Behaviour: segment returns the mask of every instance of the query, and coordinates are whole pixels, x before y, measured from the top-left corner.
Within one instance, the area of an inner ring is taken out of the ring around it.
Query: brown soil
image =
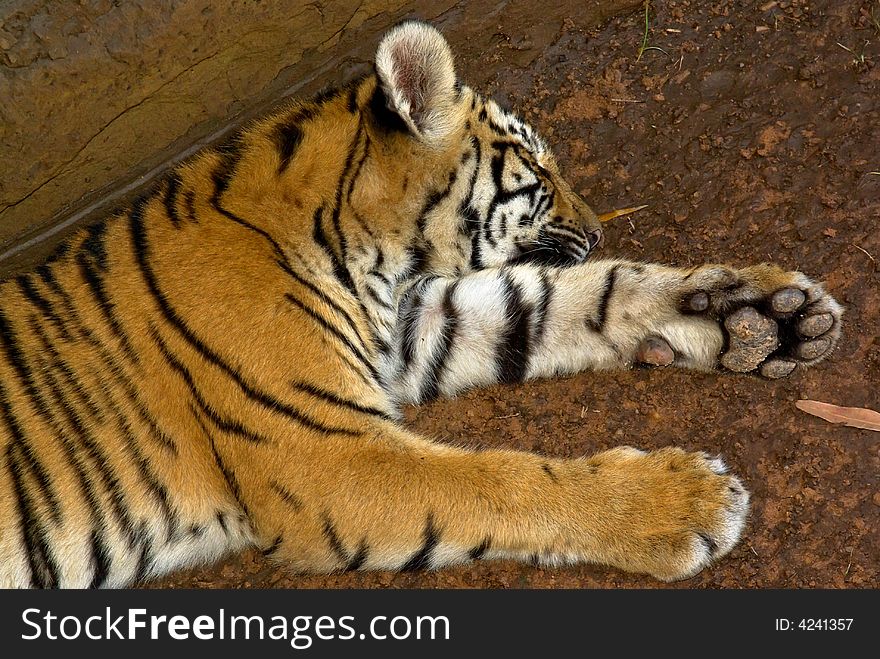
[[[714,260],[742,264],[766,260],[819,277],[847,308],[844,337],[832,359],[790,380],[768,381],[746,376],[697,374],[665,369],[593,374],[514,387],[496,387],[407,412],[407,421],[415,428],[441,440],[533,450],[556,456],[582,456],[626,442],[647,449],[670,445],[721,453],[753,493],[753,509],[743,542],[717,566],[672,587],[875,587],[880,581],[880,434],[832,425],[798,411],[793,404],[801,397],[880,410],[880,270],[880,174],[880,23],[878,2],[827,0],[760,2],[679,0],[652,9],[647,49],[637,58],[644,34],[644,13],[628,14],[588,33],[579,28],[576,17],[529,58],[517,58],[517,36],[499,34],[495,49],[465,63],[465,77],[523,112],[548,137],[570,179],[598,211],[645,203],[650,209],[608,225],[605,254],[684,265]],[[325,588],[350,587],[660,587],[654,580],[592,565],[549,570],[511,563],[483,563],[425,574],[372,573],[306,577],[291,575],[253,552],[214,567],[173,575],[160,586]]]

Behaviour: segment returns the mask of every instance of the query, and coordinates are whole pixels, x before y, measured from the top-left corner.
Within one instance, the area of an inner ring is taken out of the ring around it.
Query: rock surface
[[[270,2],[191,0],[166,0],[58,2],[54,0],[8,0],[0,4],[0,262],[0,274],[10,272],[34,257],[9,252],[18,246],[80,219],[107,211],[135,188],[142,188],[174,162],[221,135],[227,129],[265,111],[288,94],[309,94],[326,85],[345,81],[369,65],[380,33],[403,18],[417,17],[431,20],[448,35],[464,69],[503,34],[504,26],[517,25],[509,48],[510,60],[523,66],[539,54],[538,47],[560,31],[563,18],[573,12],[589,25],[639,0],[573,0],[541,6],[541,21],[534,20],[532,0],[366,0],[343,2]],[[48,239],[36,252],[46,252],[54,243]]]

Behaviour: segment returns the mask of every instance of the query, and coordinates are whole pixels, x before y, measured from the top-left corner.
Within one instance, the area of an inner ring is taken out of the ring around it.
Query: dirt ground
[[[406,412],[411,426],[441,440],[534,450],[561,457],[584,455],[625,443],[648,449],[670,445],[721,453],[753,493],[752,513],[742,542],[726,559],[692,579],[669,585],[603,567],[583,566],[551,570],[504,562],[489,562],[423,574],[361,573],[318,577],[290,575],[253,552],[210,568],[176,574],[156,585],[168,587],[395,588],[709,587],[742,588],[792,587],[871,588],[880,582],[880,434],[832,425],[798,411],[794,404],[800,397],[880,410],[880,269],[880,2],[828,0],[761,2],[684,0],[652,3],[646,43],[644,11],[618,17],[596,30],[582,31],[575,17],[531,57],[517,56],[523,48],[508,27],[494,49],[464,63],[464,78],[520,111],[548,137],[570,179],[598,211],[645,203],[649,209],[608,224],[605,254],[685,266],[713,260],[742,265],[766,260],[819,277],[848,309],[840,348],[821,366],[787,381],[765,381],[754,377],[661,370],[592,374],[513,387],[500,386]]]

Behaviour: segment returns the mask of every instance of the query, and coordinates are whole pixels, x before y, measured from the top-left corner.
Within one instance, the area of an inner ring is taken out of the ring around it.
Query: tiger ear
[[[388,108],[398,116],[415,136],[428,143],[437,143],[452,133],[463,120],[461,112],[456,110],[458,95],[453,57],[449,45],[438,30],[423,22],[409,21],[392,28],[383,38],[379,45],[376,56],[376,69]]]

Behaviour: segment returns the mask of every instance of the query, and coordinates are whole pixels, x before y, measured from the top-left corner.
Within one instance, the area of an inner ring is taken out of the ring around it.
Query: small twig
[[[866,254],[871,260],[871,261],[876,263],[876,261],[874,257],[866,250],[859,246],[854,244],[852,244],[852,246]]]
[[[520,413],[514,413],[509,415],[499,416],[493,417],[493,419],[499,419],[499,420],[503,419],[507,419],[516,417],[520,417]]]
[[[852,561],[851,561],[854,549],[854,546],[850,548],[848,559],[848,564],[844,574],[844,578],[846,578],[847,577],[849,572],[852,565]]]
[[[635,207],[631,207],[610,211],[606,213],[600,214],[597,216],[600,222],[607,222],[614,219],[631,214],[648,207],[648,205],[642,205]]]
[[[849,48],[839,42],[835,42],[836,44],[837,45],[848,52],[854,54],[854,51],[853,51]]]
[[[656,50],[661,52],[671,59],[672,59],[672,56],[665,50],[659,47],[655,46],[651,46],[644,48],[643,52],[651,50]]]
[[[644,103],[646,100],[636,99],[613,98],[608,99],[613,102],[624,103]]]
[[[749,544],[748,546],[752,553],[757,557],[759,557],[759,555],[753,547]]]

